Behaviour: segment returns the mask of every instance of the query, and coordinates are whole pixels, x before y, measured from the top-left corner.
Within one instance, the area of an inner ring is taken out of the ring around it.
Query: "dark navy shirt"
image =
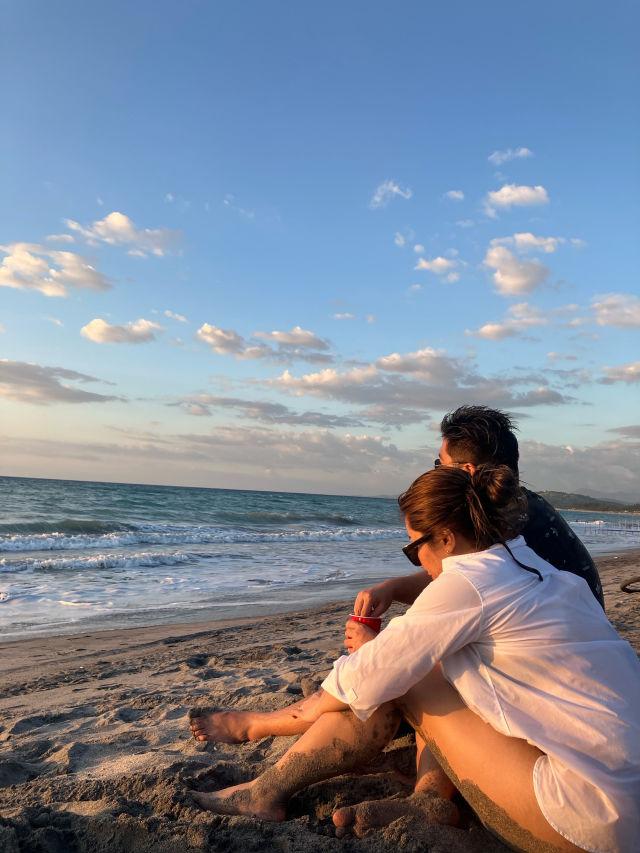
[[[528,520],[520,532],[524,537],[527,544],[542,558],[560,570],[571,572],[583,578],[588,584],[595,597],[604,609],[604,601],[601,583],[597,569],[588,551],[559,512],[541,496],[523,488],[528,504]]]

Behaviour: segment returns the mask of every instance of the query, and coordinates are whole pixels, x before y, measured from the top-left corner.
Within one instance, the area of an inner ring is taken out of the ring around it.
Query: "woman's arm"
[[[424,569],[410,575],[388,579],[370,588],[360,591],[356,598],[354,606],[354,614],[366,616],[380,616],[388,609],[393,601],[397,601],[409,605],[413,604],[417,598],[431,580]]]

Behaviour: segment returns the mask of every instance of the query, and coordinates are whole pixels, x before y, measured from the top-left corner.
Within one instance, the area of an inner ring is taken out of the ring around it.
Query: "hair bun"
[[[517,477],[507,465],[496,465],[488,463],[478,466],[471,477],[471,486],[481,499],[485,498],[496,507],[505,507],[513,501],[519,489]]]

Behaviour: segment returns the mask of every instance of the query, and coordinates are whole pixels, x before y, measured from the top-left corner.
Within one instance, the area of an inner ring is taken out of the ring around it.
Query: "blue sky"
[[[8,3],[0,62],[6,87],[1,118],[0,274],[2,471],[7,474],[373,494],[396,492],[428,465],[438,444],[437,424],[445,411],[467,402],[501,406],[519,418],[524,477],[534,486],[640,498],[639,209],[637,6],[586,2],[519,4],[137,2],[53,4],[23,0]]]

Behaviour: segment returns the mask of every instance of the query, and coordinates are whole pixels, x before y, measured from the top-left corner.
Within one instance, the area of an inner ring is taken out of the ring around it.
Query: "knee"
[[[424,714],[431,715],[442,715],[451,711],[460,705],[461,701],[458,693],[445,678],[439,662],[426,677],[422,679],[397,700],[397,705],[410,721],[420,719]]]

